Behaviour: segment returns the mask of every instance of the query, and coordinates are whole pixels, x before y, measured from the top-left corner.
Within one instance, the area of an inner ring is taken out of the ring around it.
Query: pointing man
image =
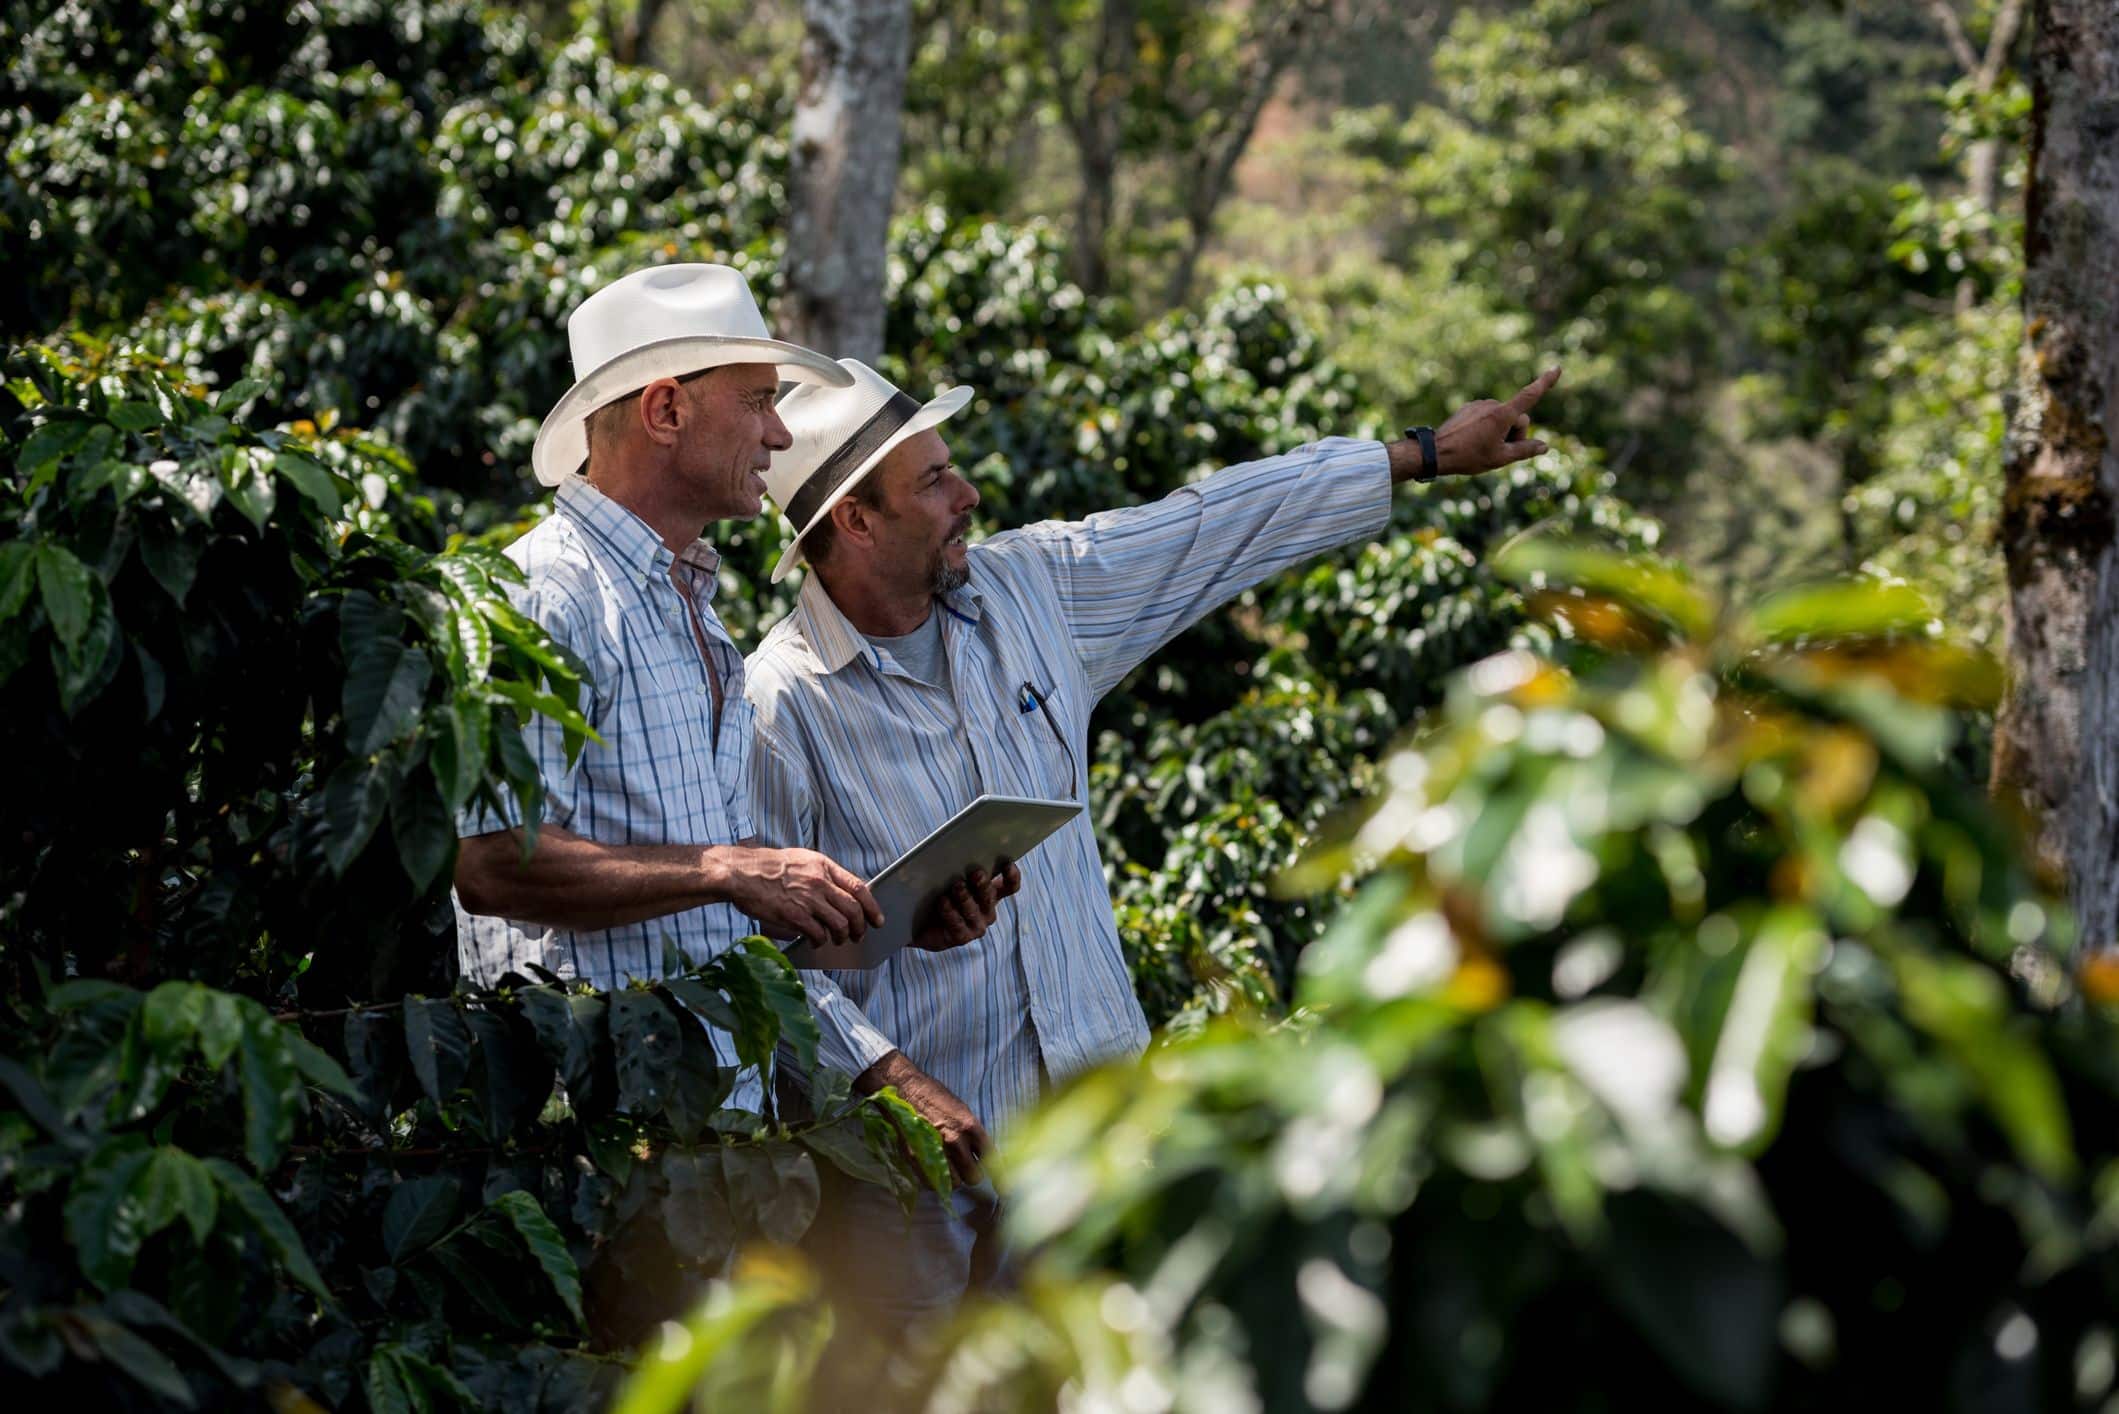
[[[872,874],[980,793],[1081,799],[1093,705],[1148,655],[1233,595],[1300,561],[1384,530],[1394,483],[1487,471],[1543,452],[1544,443],[1524,438],[1531,411],[1559,374],[1552,369],[1506,402],[1480,401],[1391,445],[1336,438],[1221,472],[1155,502],[964,542],[979,495],[953,464],[938,427],[967,403],[971,391],[959,387],[923,404],[855,360],[842,360],[849,384],[795,388],[779,406],[794,441],[767,479],[799,535],[773,573],[776,581],[805,559],[813,566],[795,608],[751,658],[749,693],[758,710],[754,795],[764,839],[823,850],[857,871]],[[862,1091],[893,1085],[940,1130],[960,1179],[974,1176],[987,1134],[1057,1081],[1144,1046],[1148,1033],[1120,946],[1094,833],[1084,815],[1021,860],[1022,888],[981,941],[947,954],[900,953],[872,972],[806,972],[822,1025],[821,1062],[855,1075]],[[854,1263],[848,1293],[890,1320],[951,1304],[968,1284],[973,1233],[940,1204],[927,1201],[906,1240],[879,1195],[852,1192],[819,1216],[855,1239],[894,1243],[888,1259]]]

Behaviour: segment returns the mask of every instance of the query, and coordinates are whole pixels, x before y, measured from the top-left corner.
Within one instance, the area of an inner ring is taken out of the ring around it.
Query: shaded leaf
[[[449,862],[457,844],[454,817],[424,772],[408,771],[397,783],[390,807],[391,827],[400,862],[416,891],[423,893]]]
[[[682,1047],[675,1016],[659,997],[645,990],[625,989],[608,994],[610,1025],[620,1104],[630,1113],[647,1116],[661,1107]]]
[[[190,1230],[194,1243],[203,1247],[215,1224],[217,1197],[212,1175],[202,1162],[183,1150],[166,1146],[156,1149],[138,1179],[142,1237],[150,1237],[181,1217]]]
[[[90,1312],[79,1312],[69,1316],[101,1356],[159,1398],[185,1409],[197,1408],[196,1399],[179,1368],[156,1347],[126,1327],[106,1317]]]
[[[299,452],[283,447],[274,457],[274,470],[291,484],[325,516],[332,519],[339,518],[343,509],[343,500],[336,478],[320,464]]]
[[[489,1133],[497,1138],[513,1135],[537,1117],[551,1093],[554,1071],[542,1055],[531,1028],[508,1014],[473,1006],[463,1014],[475,1041],[478,1063],[474,1087]]]
[[[213,1174],[223,1196],[233,1201],[250,1221],[290,1277],[328,1304],[331,1300],[330,1293],[303,1246],[296,1230],[278,1205],[260,1185],[227,1160],[210,1157],[202,1161]]]
[[[664,1097],[665,1114],[680,1141],[690,1143],[708,1128],[713,1116],[730,1093],[734,1077],[720,1066],[701,1020],[684,1012],[677,1017],[682,1047]]]
[[[901,1097],[893,1086],[885,1086],[872,1097],[881,1107],[910,1151],[918,1169],[937,1194],[946,1197],[951,1190],[952,1180],[945,1149],[937,1130]]]
[[[254,1168],[265,1172],[275,1167],[287,1143],[291,1141],[295,1119],[306,1107],[299,1074],[287,1045],[283,1028],[260,1008],[247,1015],[240,1045],[240,1073],[245,1112],[245,1149]]]
[[[381,1230],[384,1247],[392,1262],[397,1264],[434,1243],[449,1229],[458,1209],[460,1187],[454,1176],[432,1175],[399,1182],[392,1190],[385,1207]]]
[[[43,606],[59,641],[70,648],[77,646],[87,633],[100,586],[91,570],[70,551],[61,546],[47,542],[37,547],[36,571]]]
[[[584,1322],[579,1271],[561,1236],[542,1208],[530,1194],[519,1190],[501,1195],[490,1204],[506,1218],[547,1277],[561,1302],[579,1324]]]
[[[663,1153],[660,1166],[669,1191],[668,1201],[663,1206],[664,1229],[680,1258],[711,1273],[718,1273],[734,1249],[734,1226],[718,1151],[671,1148]]]
[[[121,1141],[99,1148],[76,1177],[65,1207],[66,1234],[84,1274],[105,1291],[126,1285],[145,1236],[145,1211],[136,1183],[153,1156],[144,1147]]]
[[[322,796],[323,850],[335,873],[343,875],[364,850],[383,819],[391,793],[391,779],[388,773],[357,759],[342,763],[328,781]]]
[[[398,1017],[386,1009],[349,1012],[344,1023],[344,1043],[359,1110],[373,1122],[383,1120],[395,1090],[399,1068],[406,1054]]]
[[[472,1040],[468,1025],[452,1000],[407,997],[402,1006],[407,1052],[415,1075],[430,1100],[440,1107],[462,1086],[469,1072]]]

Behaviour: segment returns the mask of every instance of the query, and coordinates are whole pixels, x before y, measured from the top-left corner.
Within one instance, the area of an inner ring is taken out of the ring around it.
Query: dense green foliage
[[[1474,6],[1305,56],[1301,92],[1331,110],[1291,140],[1293,185],[1231,197],[1211,297],[1157,302],[1188,238],[1181,209],[1245,83],[1253,16],[1227,4],[1140,5],[1136,67],[1104,92],[1124,113],[1106,293],[1085,294],[1046,144],[1104,7],[1067,1],[1049,53],[1008,0],[920,3],[903,211],[891,234],[886,370],[914,391],[969,381],[979,398],[944,430],[993,530],[1150,498],[1219,467],[1333,433],[1375,435],[1566,360],[1553,454],[1478,481],[1401,492],[1385,535],[1266,583],[1180,638],[1112,696],[1095,722],[1092,801],[1141,1002],[1165,1035],[1147,1065],[1091,1075],[1005,1142],[1010,1221],[1032,1261],[1020,1292],[879,1363],[872,1405],[1041,1408],[1085,1394],[1131,1408],[1704,1404],[1796,1408],[1863,1397],[2032,1409],[2102,1401],[2112,1384],[2116,1165],[2109,1016],[2076,994],[2062,924],[1953,764],[1976,763],[1991,670],[1933,630],[1994,642],[2000,402],[2013,374],[2017,230],[1955,187],[1971,144],[2019,136],[2021,88],[1970,94],[1926,22],[1895,7],[1617,0]],[[702,1315],[643,1364],[629,1407],[792,1407],[840,1321],[782,1245],[808,1227],[821,1160],[900,1195],[947,1182],[932,1130],[821,1075],[800,1124],[732,1110],[696,1018],[736,1033],[747,1062],[814,1036],[792,973],[763,943],[610,995],[531,976],[482,992],[455,985],[447,888],[456,808],[479,794],[537,792],[517,732],[526,712],[570,721],[582,670],[509,606],[504,543],[540,511],[523,467],[538,417],[568,382],[564,315],[602,282],[648,261],[719,258],[745,267],[769,312],[778,277],[792,53],[697,89],[621,64],[559,4],[527,20],[473,4],[80,2],[0,7],[15,53],[0,86],[0,328],[0,702],[18,742],[0,916],[0,1359],[40,1401],[395,1409],[584,1407],[618,1389],[622,1353],[703,1292]],[[1740,614],[1666,568],[1519,542],[1533,528],[1639,551],[1677,540],[1715,585],[1866,567],[1879,578],[1758,600]],[[787,608],[764,576],[787,530],[771,516],[708,532],[726,554],[720,606],[742,644]],[[741,0],[677,0],[698,37],[751,32]]]
[[[1665,566],[1536,541],[1508,555],[1559,634],[1553,655],[1506,651],[1459,674],[1426,733],[1382,764],[1378,795],[1282,883],[1305,894],[1351,870],[1368,879],[1301,964],[1296,1021],[1228,1020],[1072,1085],[1017,1134],[1008,1169],[1013,1233],[1039,1255],[1019,1295],[968,1309],[950,1331],[893,1364],[899,1407],[1045,1408],[1062,1384],[1136,1408],[1812,1408],[1870,1399],[1980,1409],[2096,1408],[2112,1389],[2119,1082],[2108,976],[2071,977],[2066,929],[1981,798],[1945,766],[1954,712],[1995,690],[1991,662],[1931,637],[1920,596],[1876,581],[1799,589],[1730,613]],[[773,1271],[725,1293],[704,1321],[764,1308],[783,1318],[706,1361],[709,1392],[815,1356],[820,1297]],[[634,1409],[668,1409],[648,1368]]]

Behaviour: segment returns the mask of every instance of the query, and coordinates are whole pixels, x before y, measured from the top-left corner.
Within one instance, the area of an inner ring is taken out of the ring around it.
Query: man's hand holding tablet
[[[909,945],[926,951],[942,951],[971,942],[982,936],[996,921],[999,901],[1020,891],[1022,875],[1013,861],[997,861],[998,874],[975,865],[934,902],[932,920],[916,931]]]

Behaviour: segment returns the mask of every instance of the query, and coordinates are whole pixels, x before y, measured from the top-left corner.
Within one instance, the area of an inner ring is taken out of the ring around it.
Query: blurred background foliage
[[[1201,0],[916,0],[898,216],[890,236],[886,369],[912,389],[970,381],[980,396],[948,431],[993,529],[1149,498],[1218,467],[1330,433],[1381,434],[1565,362],[1550,454],[1503,474],[1399,495],[1387,534],[1262,585],[1164,651],[1104,704],[1090,777],[1141,1002],[1168,1039],[1148,1075],[1092,1080],[1015,1144],[1023,1241],[1054,1243],[1022,1296],[894,1367],[908,1402],[1038,1405],[1068,1379],[1131,1407],[1429,1402],[1468,1409],[1563,1395],[1792,1406],[1915,1365],[1940,1403],[2096,1404],[2113,1383],[2111,1237],[2110,1082],[2048,911],[1977,804],[1992,687],[1972,650],[1999,643],[1999,452],[2019,341],[2021,83],[1963,61],[2003,31],[2009,0],[1629,0],[1257,6]],[[764,0],[536,0],[524,5],[0,0],[0,226],[7,528],[0,559],[0,690],[29,739],[0,916],[13,992],[8,1051],[88,1066],[44,1122],[45,1062],[16,1084],[5,1181],[60,1208],[91,1109],[117,1145],[88,1186],[113,1222],[147,1202],[167,1243],[187,1181],[128,1157],[172,1112],[109,1099],[153,1070],[94,1071],[95,1048],[146,1027],[137,1000],[47,1011],[44,988],[75,971],[140,988],[190,979],[283,1008],[379,1003],[451,988],[443,807],[471,790],[522,788],[511,713],[567,710],[573,669],[505,614],[496,549],[544,511],[523,468],[537,419],[570,381],[563,318],[592,289],[643,262],[725,259],[777,296],[800,15]],[[323,1263],[326,1290],[368,1286],[342,1357],[376,1373],[336,1407],[578,1395],[582,1369],[501,1365],[441,1327],[475,1288],[395,1284],[370,1233]],[[185,1339],[83,1274],[0,1316],[10,1361],[138,1401]],[[769,1261],[710,1312],[664,1386],[788,1390],[830,1323],[794,1267]],[[612,1165],[556,1112],[555,1169],[536,1182],[583,1272],[609,1250]],[[772,517],[708,532],[727,551],[721,607],[742,642],[786,610],[763,575],[786,530]],[[487,1065],[480,1036],[452,1089],[329,1143],[444,1150]],[[303,1127],[334,1074],[292,1048],[249,1082]],[[1734,1139],[1711,1102],[1725,1044],[1745,1060],[1763,1120]],[[207,1048],[183,1104],[241,1092],[240,1051]],[[1421,828],[1350,855],[1313,851],[1419,803]],[[279,1244],[245,1299],[306,1301]],[[775,1369],[709,1361],[712,1332],[785,1358]],[[370,1164],[360,1211],[384,1209],[404,1177]],[[194,1351],[178,1376],[215,1390],[245,1386]],[[1083,1125],[1132,1140],[1081,1170]],[[196,1237],[263,1253],[272,1225]],[[1315,1182],[1290,1168],[1306,1149],[1346,1160]],[[634,1182],[631,1215],[659,1213],[661,1176]],[[352,1208],[295,1207],[312,1240]],[[687,1282],[725,1271],[734,1247],[709,1244]],[[1619,561],[1549,549],[1588,536]],[[1662,1089],[1604,1093],[1637,1067]]]

